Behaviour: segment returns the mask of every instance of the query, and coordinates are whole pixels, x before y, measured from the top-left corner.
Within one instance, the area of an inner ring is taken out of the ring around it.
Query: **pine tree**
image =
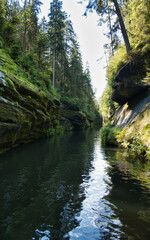
[[[4,29],[6,22],[6,16],[7,4],[7,0],[0,0],[0,35],[2,38],[4,31],[3,33]]]
[[[23,51],[26,52],[30,53],[31,51],[31,49],[35,42],[37,36],[38,28],[38,17],[37,17],[40,10],[40,7],[42,3],[38,0],[24,0],[24,5],[22,11],[22,43]]]
[[[66,15],[62,10],[62,1],[56,0],[52,0],[54,1],[50,4],[49,23],[49,35],[50,47],[52,52],[53,58],[53,79],[52,83],[54,88],[56,82],[56,69],[61,63],[62,57],[64,53],[64,32]],[[57,79],[58,82],[60,80],[58,79]],[[58,70],[57,68],[57,72],[58,74]]]
[[[81,55],[79,51],[79,46],[77,42],[75,41],[73,45],[71,50],[70,65],[71,84],[70,89],[71,93],[76,97],[78,97],[81,90],[82,86],[81,78],[83,70],[82,65]]]

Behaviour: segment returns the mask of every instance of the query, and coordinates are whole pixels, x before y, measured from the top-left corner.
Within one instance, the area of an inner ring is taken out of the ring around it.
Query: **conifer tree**
[[[64,32],[66,15],[65,14],[62,10],[62,1],[56,0],[52,0],[54,1],[50,4],[49,23],[49,35],[50,47],[52,52],[53,58],[53,79],[52,83],[54,88],[56,81],[56,63],[58,67],[61,63],[62,58],[61,57],[64,52]],[[58,78],[57,81],[59,81]]]
[[[7,0],[0,0],[0,35],[2,38],[4,29],[6,22],[6,11],[7,7],[6,9],[7,4]]]
[[[24,0],[24,5],[22,11],[22,41],[23,51],[26,52],[30,53],[31,52],[31,48],[34,44],[37,36],[38,26],[38,14],[40,10],[40,7],[42,3],[38,0]]]
[[[79,46],[77,42],[75,40],[71,50],[70,66],[71,80],[71,86],[70,86],[72,94],[76,97],[78,97],[82,86],[81,80],[81,76],[83,71],[82,64],[81,55],[79,51]]]

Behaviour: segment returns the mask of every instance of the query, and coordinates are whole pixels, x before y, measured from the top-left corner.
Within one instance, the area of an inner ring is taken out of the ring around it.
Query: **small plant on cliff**
[[[9,80],[11,79],[7,77],[5,78],[10,88],[15,88],[15,86],[13,82],[11,81],[13,80]]]
[[[46,132],[47,137],[54,136],[55,134],[55,129],[52,127],[50,127]]]
[[[139,135],[135,135],[132,139],[132,141],[130,145],[129,145],[133,153],[134,152],[136,155],[141,156],[145,156],[146,153],[145,148],[145,147],[141,141],[140,136]]]
[[[128,133],[128,129],[124,129],[118,134],[117,139],[118,145],[123,146],[121,147],[126,148],[130,150],[130,153],[136,157],[142,157],[143,159],[143,155],[146,159],[149,159],[150,157],[150,152],[147,148],[142,141],[142,134],[137,134],[137,132],[135,131],[131,131],[133,132]]]

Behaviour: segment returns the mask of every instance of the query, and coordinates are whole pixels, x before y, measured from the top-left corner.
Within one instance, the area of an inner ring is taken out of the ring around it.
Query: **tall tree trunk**
[[[56,55],[55,57],[56,54],[55,53],[56,49],[55,51],[55,47],[54,45],[53,54],[53,80],[52,84],[54,88],[55,86],[55,67]]]
[[[123,21],[121,13],[117,0],[113,0],[114,5],[116,10],[116,13],[118,17],[121,29],[121,30],[125,44],[127,52],[129,52],[131,48],[130,49],[130,44],[126,29],[124,23],[124,21]]]
[[[27,38],[26,40],[27,34],[27,21],[26,12],[27,4],[27,0],[24,1],[23,11],[24,9],[23,15],[24,21],[23,25],[24,23],[23,27],[22,42],[22,47],[24,53],[27,49]]]
[[[113,41],[112,30],[112,26],[110,13],[109,4],[108,7],[108,12],[109,26],[110,32],[110,36],[111,44],[110,42],[111,52],[111,56],[115,55],[114,54],[113,47]],[[108,4],[108,3],[107,2],[107,4]]]

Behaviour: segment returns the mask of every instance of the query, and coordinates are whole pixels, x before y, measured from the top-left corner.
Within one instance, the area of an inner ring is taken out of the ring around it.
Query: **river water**
[[[15,149],[7,153],[0,155],[0,240],[59,240],[64,239],[95,240],[99,239],[106,240],[113,239],[150,240],[150,189],[145,178],[149,178],[149,172],[144,171],[139,161],[134,161],[128,157],[128,153],[120,149],[110,148],[102,148],[100,142],[99,131],[91,130],[83,132],[68,133],[62,136],[56,136],[49,139],[43,139],[35,142]],[[127,157],[129,161],[125,161]]]

